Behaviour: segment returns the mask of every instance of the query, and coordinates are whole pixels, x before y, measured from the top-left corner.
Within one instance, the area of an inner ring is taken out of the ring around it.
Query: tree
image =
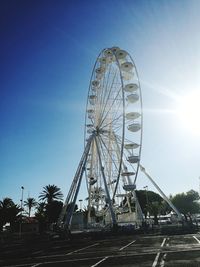
[[[188,219],[188,215],[191,219],[191,214],[199,213],[200,211],[200,204],[197,202],[200,198],[198,192],[194,191],[195,190],[190,190],[189,192],[176,194],[174,197],[172,195],[171,200],[172,202],[182,214],[184,214],[186,220]]]
[[[48,223],[53,223],[57,222],[58,219],[62,209],[63,205],[64,204],[60,201],[53,201],[49,203],[46,206],[46,212]]]
[[[28,215],[30,218],[31,210],[31,209],[37,205],[37,203],[35,199],[33,198],[29,198],[31,197],[27,198],[26,202],[25,200],[24,203],[24,204],[27,208],[28,206]]]
[[[48,185],[44,187],[43,186],[43,191],[41,193],[39,197],[40,200],[45,201],[48,203],[50,203],[55,200],[61,200],[63,199],[63,195],[60,189],[60,188],[55,185]]]
[[[136,194],[137,197],[143,213],[145,215],[145,219],[147,217],[147,213],[148,213],[153,216],[154,216],[154,223],[157,224],[158,224],[158,215],[161,214],[165,214],[170,211],[169,205],[165,203],[162,197],[158,194],[152,191],[142,190],[138,190],[137,189]]]
[[[16,221],[21,210],[19,206],[14,203],[11,198],[5,198],[1,201],[0,202],[0,231],[4,230],[3,229],[3,225],[7,224],[5,223],[10,223],[11,225]]]
[[[162,213],[161,212],[163,207],[163,202],[157,201],[152,201],[154,202],[149,203],[147,208],[150,214],[154,216],[154,224],[156,224],[157,226],[158,222],[158,215]]]
[[[46,204],[44,202],[40,202],[39,204],[38,202],[36,209],[35,216],[39,223],[39,231],[42,232],[46,229],[47,218],[46,211]]]

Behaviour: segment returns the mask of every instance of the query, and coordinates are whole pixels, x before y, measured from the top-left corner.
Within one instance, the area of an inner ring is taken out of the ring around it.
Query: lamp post
[[[145,186],[144,189],[145,189],[146,199],[146,204],[147,216],[147,218],[149,214],[148,209],[149,204],[148,195],[148,186]]]
[[[23,205],[23,198],[24,188],[25,187],[21,186],[21,200],[20,198],[21,206],[20,204],[21,208],[20,221],[19,230],[19,234],[21,238],[22,228],[22,219]]]

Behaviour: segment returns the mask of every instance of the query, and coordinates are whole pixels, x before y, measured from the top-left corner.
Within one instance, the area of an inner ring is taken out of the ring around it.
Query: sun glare
[[[200,135],[200,92],[198,91],[194,91],[182,97],[179,98],[177,102],[177,109],[176,107],[178,117],[179,117],[181,123],[191,132],[196,135],[196,134]]]

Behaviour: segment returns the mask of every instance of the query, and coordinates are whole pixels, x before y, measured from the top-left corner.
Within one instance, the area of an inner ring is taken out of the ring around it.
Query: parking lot
[[[0,265],[3,266],[30,266],[34,267],[39,266],[74,266],[86,266],[93,267],[97,266],[101,267],[114,266],[126,267],[133,266],[150,266],[154,267],[159,266],[200,266],[200,234],[175,235],[168,236],[144,235],[111,236],[107,238],[103,237],[95,240],[92,238],[82,238],[69,241],[57,240],[45,243],[42,245],[39,243],[32,246],[29,250],[25,247],[21,246],[17,247],[14,246],[7,249],[1,256]]]

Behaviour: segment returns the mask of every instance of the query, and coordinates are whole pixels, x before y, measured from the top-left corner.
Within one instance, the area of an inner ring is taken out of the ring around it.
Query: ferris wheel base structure
[[[86,229],[96,225],[100,227],[106,227],[111,226],[115,228],[118,224],[134,224],[141,225],[144,219],[142,211],[135,192],[138,173],[141,165],[140,164],[142,144],[143,123],[142,100],[142,94],[138,74],[135,63],[127,51],[123,50],[117,47],[103,49],[98,56],[93,69],[89,87],[87,101],[85,117],[85,131],[84,135],[85,143],[85,148],[73,180],[62,211],[58,221],[59,226],[65,229],[69,229],[80,220]],[[77,199],[83,180],[83,175],[85,180],[87,195],[87,206],[82,214],[82,218],[78,219],[78,215],[75,210]],[[145,173],[150,180],[155,186],[155,182]],[[164,200],[168,199],[165,195]]]

